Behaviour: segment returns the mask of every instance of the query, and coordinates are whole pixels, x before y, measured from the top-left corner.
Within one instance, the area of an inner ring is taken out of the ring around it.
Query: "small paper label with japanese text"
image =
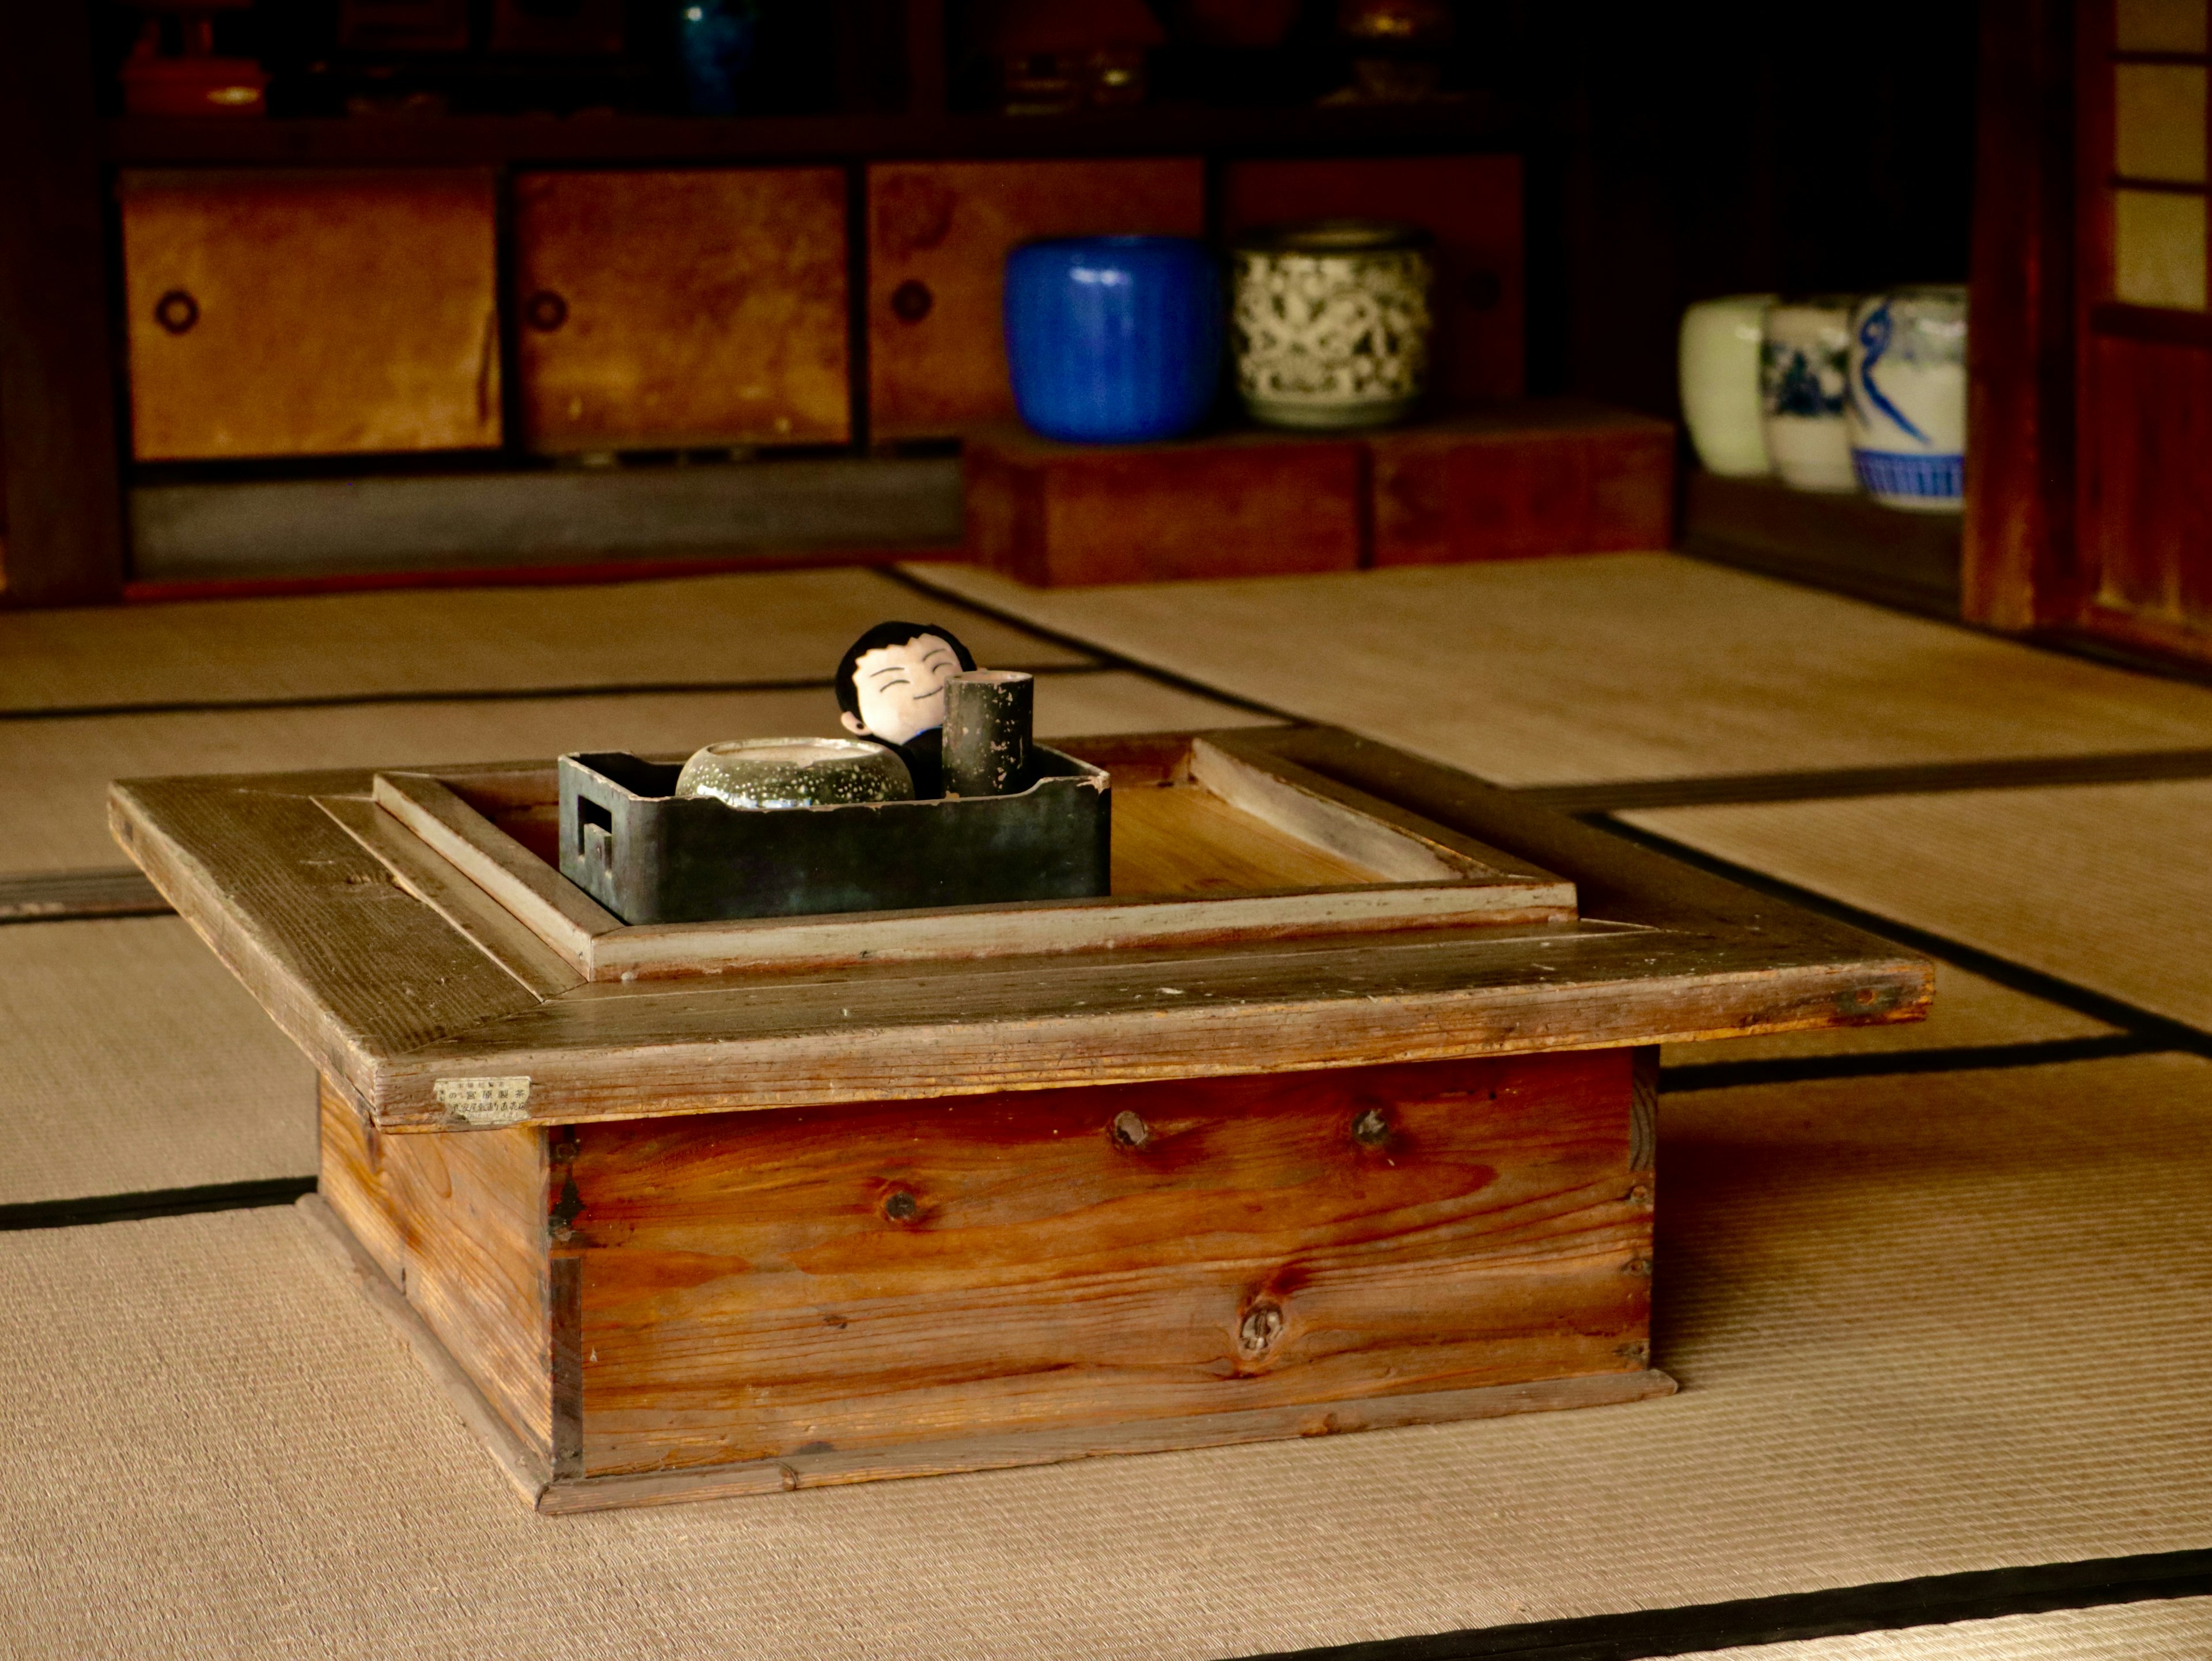
[[[526,1075],[438,1080],[433,1087],[436,1101],[453,1117],[471,1127],[509,1125],[527,1118],[532,1080]]]

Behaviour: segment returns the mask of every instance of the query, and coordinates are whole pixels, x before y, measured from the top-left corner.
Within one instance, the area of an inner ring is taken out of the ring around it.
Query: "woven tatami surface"
[[[117,609],[0,612],[0,709],[102,708],[123,705],[675,684],[755,683],[826,678],[853,638],[886,617],[939,622],[957,631],[982,662],[1029,668],[1082,662],[1085,655],[916,593],[878,572],[848,568],[572,587],[459,588],[189,603]]]
[[[397,1341],[284,1208],[0,1236],[0,1559],[14,1585],[0,1605],[0,1652],[83,1656],[324,1655],[541,1657],[579,1647],[631,1657],[1207,1657],[2210,1543],[2212,1382],[2200,1360],[2212,1269],[2201,1248],[2201,1152],[2212,1125],[2212,1062],[2157,1056],[2028,1070],[1838,1081],[1704,1093],[1662,1104],[1659,1359],[1686,1387],[1665,1402],[1465,1425],[556,1519],[530,1515]]]
[[[2092,1609],[2073,1609],[1705,1652],[1705,1661],[2202,1661],[2212,1653],[2212,1598],[2197,1597]]]
[[[2020,963],[2203,1030],[2212,1031],[2212,864],[2206,853],[2208,826],[2212,826],[2212,780],[2172,782],[1978,791],[1769,805],[1656,810],[1622,817],[1686,845]]]
[[[2212,746],[2212,690],[2111,669],[1771,580],[1668,555],[1637,554],[1220,582],[1037,590],[964,565],[911,567],[922,580],[1024,619],[1309,720],[1335,723],[1512,786],[1802,770]]]
[[[310,1175],[317,1169],[313,1068],[180,919],[163,917],[0,926],[0,1120],[9,1153],[0,1162],[0,1205]]]
[[[112,778],[186,773],[262,771],[544,757],[591,747],[675,752],[730,737],[838,733],[836,703],[826,683],[842,646],[813,667],[825,684],[781,691],[380,703],[0,721],[0,769],[12,783],[0,796],[0,876],[125,863],[106,826],[106,795]],[[1038,729],[1044,735],[1246,724],[1261,718],[1133,673],[1085,672],[1040,675],[1036,695]]]

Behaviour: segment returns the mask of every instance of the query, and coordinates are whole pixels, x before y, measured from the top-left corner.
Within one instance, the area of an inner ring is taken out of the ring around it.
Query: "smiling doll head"
[[[976,667],[973,656],[949,630],[935,625],[888,621],[868,630],[848,648],[838,667],[835,687],[844,727],[853,733],[901,747],[943,726],[946,710],[945,684],[954,675]]]

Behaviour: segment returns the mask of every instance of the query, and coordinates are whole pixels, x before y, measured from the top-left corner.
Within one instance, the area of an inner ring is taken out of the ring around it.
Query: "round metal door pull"
[[[1124,1147],[1142,1148],[1151,1139],[1149,1127],[1139,1115],[1132,1110],[1124,1110],[1117,1115],[1112,1123],[1111,1132],[1114,1141]]]
[[[184,289],[171,289],[161,295],[155,304],[153,313],[155,319],[162,329],[173,335],[181,335],[191,330],[200,318],[200,309],[194,297]]]
[[[884,1210],[886,1216],[894,1221],[902,1222],[910,1221],[917,1216],[920,1208],[917,1201],[910,1192],[902,1189],[891,1194],[884,1204]]]
[[[526,323],[536,331],[549,332],[559,329],[568,318],[568,306],[563,296],[550,289],[541,289],[532,294],[524,302],[523,317]]]
[[[890,295],[890,305],[894,314],[905,323],[916,323],[927,317],[933,307],[934,295],[927,284],[916,279],[909,279],[897,285]]]

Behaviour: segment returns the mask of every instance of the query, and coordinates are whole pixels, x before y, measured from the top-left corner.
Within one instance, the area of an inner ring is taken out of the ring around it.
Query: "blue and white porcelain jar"
[[[1962,508],[1966,444],[1967,293],[1964,287],[1929,286],[1895,289],[1865,299],[1853,313],[1847,413],[1854,469],[1867,492],[1887,505],[1918,511],[1957,512]]]
[[[1760,388],[1765,447],[1776,473],[1791,488],[1818,492],[1851,493],[1857,490],[1845,414],[1852,296],[1813,296],[1780,301],[1765,312],[1760,359]]]

